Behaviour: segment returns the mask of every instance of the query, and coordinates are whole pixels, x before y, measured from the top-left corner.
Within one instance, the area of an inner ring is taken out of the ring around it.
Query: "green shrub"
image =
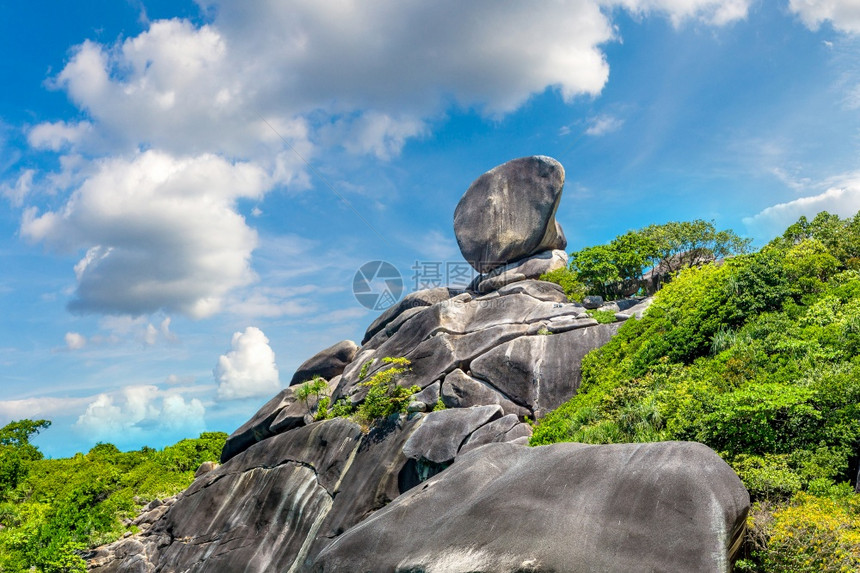
[[[588,310],[587,314],[596,320],[599,324],[610,324],[616,322],[615,314],[613,311],[605,310],[594,309],[592,310]]]
[[[364,400],[358,407],[354,414],[354,418],[365,428],[372,426],[396,413],[405,413],[412,395],[420,390],[419,386],[406,387],[400,386],[397,382],[398,376],[408,371],[410,366],[409,360],[405,358],[397,358],[385,357],[382,362],[392,366],[378,371],[371,378],[359,384],[368,388],[368,392]]]
[[[850,573],[860,570],[860,507],[855,494],[848,493],[836,498],[816,496],[801,492],[796,495],[790,503],[776,507],[759,504],[751,511],[748,523],[752,547],[749,558],[742,563],[742,570],[767,572],[774,571],[790,571],[794,573],[810,573],[817,572]]]

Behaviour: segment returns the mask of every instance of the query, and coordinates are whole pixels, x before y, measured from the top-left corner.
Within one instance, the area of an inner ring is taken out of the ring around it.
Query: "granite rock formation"
[[[99,573],[239,571],[402,571],[449,572],[560,571],[729,571],[750,498],[736,476],[708,447],[687,443],[592,446],[571,443],[529,449],[530,421],[557,407],[578,392],[582,357],[609,341],[623,323],[647,311],[648,299],[596,303],[597,308],[615,313],[616,323],[600,324],[579,304],[569,302],[558,285],[534,279],[548,265],[563,264],[564,237],[555,217],[565,173],[555,159],[532,157],[511,161],[478,178],[458,205],[454,228],[465,257],[484,273],[468,290],[438,288],[412,293],[373,320],[359,346],[346,340],[318,353],[299,367],[290,384],[298,384],[317,375],[326,380],[331,401],[360,405],[369,391],[362,383],[390,366],[383,359],[404,356],[412,364],[396,383],[416,388],[406,414],[394,415],[367,428],[346,417],[315,421],[293,385],[282,390],[228,438],[219,464],[206,465],[186,491],[143,514],[141,532],[95,551],[88,568]],[[493,267],[494,260],[514,263]]]

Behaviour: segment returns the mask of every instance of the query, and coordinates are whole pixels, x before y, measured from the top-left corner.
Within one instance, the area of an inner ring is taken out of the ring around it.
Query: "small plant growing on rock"
[[[363,364],[360,370],[359,376],[359,380],[362,380],[367,377],[368,372],[370,367],[375,363],[375,359],[370,359]]]
[[[548,328],[544,326],[545,327],[540,328],[537,332],[538,335],[542,335],[544,336],[553,334]]]
[[[355,420],[365,427],[369,427],[393,414],[405,413],[412,395],[421,389],[417,386],[408,387],[400,386],[397,382],[397,377],[410,369],[410,361],[405,358],[397,358],[385,357],[383,362],[392,366],[376,373],[368,380],[359,385],[370,388],[364,400],[355,412]]]
[[[327,395],[328,391],[328,385],[325,379],[317,375],[311,380],[305,382],[299,386],[295,393],[296,398],[304,403],[308,410],[308,414],[313,414],[315,410],[325,412],[328,407],[330,400]],[[327,401],[324,405],[322,401]]]

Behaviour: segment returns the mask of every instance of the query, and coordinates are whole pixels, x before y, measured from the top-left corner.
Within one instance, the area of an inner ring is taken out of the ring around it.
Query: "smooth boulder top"
[[[564,169],[557,160],[544,156],[530,156],[509,161],[485,173],[473,182],[456,207],[454,218],[454,230],[461,252],[466,260],[478,271],[484,273],[503,265],[545,250],[562,249],[566,248],[566,240],[560,226],[555,220],[555,214],[561,197],[564,180]]]
[[[344,369],[355,357],[358,351],[356,343],[350,340],[343,340],[321,351],[303,363],[294,374],[289,386],[297,385],[310,380],[316,375],[328,380],[342,373]]]

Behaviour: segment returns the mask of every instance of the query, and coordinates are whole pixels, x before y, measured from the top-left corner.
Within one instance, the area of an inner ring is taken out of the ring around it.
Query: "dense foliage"
[[[724,263],[685,268],[659,292],[644,318],[626,322],[611,342],[583,361],[583,381],[577,396],[540,421],[531,442],[536,445],[562,441],[606,443],[693,439],[711,446],[738,472],[756,502],[750,518],[749,555],[737,567],[749,571],[860,571],[860,503],[849,484],[856,481],[860,446],[860,216],[844,219],[823,212],[812,221],[802,219],[759,252],[727,259]]]
[[[43,459],[37,448],[30,443],[33,436],[50,425],[46,420],[21,420],[0,428],[0,572],[38,571],[45,573],[83,572],[86,567],[81,555],[89,548],[115,540],[134,527],[126,524],[142,507],[154,499],[172,495],[186,488],[193,480],[194,472],[203,461],[218,460],[227,435],[219,432],[203,433],[199,438],[183,440],[160,451],[149,448],[123,453],[111,444],[98,444],[86,454],[79,454],[67,459]]]

